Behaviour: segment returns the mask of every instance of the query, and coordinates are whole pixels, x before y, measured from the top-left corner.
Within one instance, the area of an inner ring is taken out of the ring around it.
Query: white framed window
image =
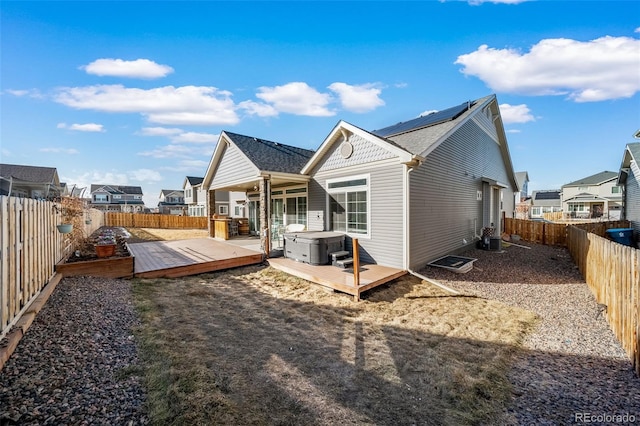
[[[328,224],[331,231],[342,232],[362,236],[370,236],[370,198],[369,194],[370,190],[369,185],[370,179],[370,175],[358,175],[349,177],[327,180],[328,206]]]
[[[109,201],[108,196],[107,194],[95,194],[94,197],[94,202],[107,202]]]
[[[532,207],[532,216],[540,216],[542,214],[541,211],[541,207]]]
[[[618,186],[615,186],[611,187],[611,192],[612,194],[616,194],[620,193],[620,187]]]
[[[218,208],[218,213],[221,215],[228,215],[228,205],[219,205]]]

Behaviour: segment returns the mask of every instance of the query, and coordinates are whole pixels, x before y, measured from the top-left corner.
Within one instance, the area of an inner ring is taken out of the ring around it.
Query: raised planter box
[[[134,256],[128,256],[126,257],[113,257],[106,259],[101,259],[66,263],[66,260],[55,265],[55,271],[65,276],[94,276],[112,278],[132,278],[134,274]]]

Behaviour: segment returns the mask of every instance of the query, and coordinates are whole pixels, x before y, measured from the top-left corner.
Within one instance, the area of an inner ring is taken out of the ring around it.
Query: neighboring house
[[[538,191],[533,191],[530,200],[531,205],[530,212],[530,219],[542,219],[544,213],[560,212],[562,211],[561,190],[540,190]]]
[[[515,204],[515,208],[514,217],[518,219],[530,219],[531,202],[528,193],[528,187],[529,179],[528,172],[524,172],[516,172],[515,175],[519,190],[515,192],[514,197]]]
[[[605,171],[586,177],[562,186],[562,210],[567,213],[570,217],[581,218],[606,218],[615,220],[620,218],[622,203],[622,198],[621,187],[617,185],[618,173],[609,171]]]
[[[143,200],[143,193],[141,187],[137,186],[128,186],[97,184],[92,184],[90,188],[91,199],[90,202],[90,207],[106,212],[120,212],[141,213],[145,211],[145,206]]]
[[[617,182],[623,189],[623,209],[622,218],[629,220],[636,233],[640,235],[640,143],[631,143],[626,146],[621,164]]]
[[[516,172],[515,175],[519,190],[515,194],[515,202],[518,203],[526,201],[529,197],[528,192],[528,187],[529,179],[528,172]]]
[[[496,97],[492,95],[376,131],[369,132],[343,121],[338,123],[315,152],[254,138],[222,132],[203,182],[209,190],[246,190],[248,199],[250,221],[258,222],[260,235],[271,235],[270,249],[277,248],[281,243],[281,233],[289,224],[300,224],[313,231],[334,231],[346,234],[347,249],[351,250],[352,238],[359,238],[361,260],[404,269],[419,269],[431,260],[472,246],[481,235],[484,227],[494,227],[500,233],[503,216],[512,217],[514,209],[514,193],[518,190]]]
[[[185,203],[184,190],[174,190],[162,189],[159,196],[158,211],[159,214],[176,215],[186,215],[187,211],[187,206]]]
[[[206,207],[206,190],[203,190],[202,185],[203,177],[186,176],[186,177],[183,183],[184,197],[184,201],[187,206],[187,216],[207,216]]]
[[[185,203],[188,207],[188,216],[207,216],[207,190],[203,188],[202,183],[204,178],[187,176],[183,184]],[[242,192],[216,191],[215,196],[215,203],[216,205],[214,213],[220,216],[245,217],[246,194]]]
[[[8,195],[16,197],[52,200],[63,195],[63,188],[58,176],[57,169],[53,167],[45,167],[22,165],[4,164],[0,164],[0,195]]]

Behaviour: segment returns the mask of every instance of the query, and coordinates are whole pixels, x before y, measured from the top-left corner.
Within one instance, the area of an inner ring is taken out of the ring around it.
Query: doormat
[[[431,266],[443,268],[458,273],[468,273],[473,267],[473,263],[478,259],[458,256],[448,255],[449,256],[442,257],[429,263],[428,265]]]

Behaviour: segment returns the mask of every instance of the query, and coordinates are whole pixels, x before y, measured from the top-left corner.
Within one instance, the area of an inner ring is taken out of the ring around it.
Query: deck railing
[[[71,250],[69,234],[60,234],[55,226],[60,224],[59,204],[27,198],[0,196],[0,339],[4,336],[17,321],[54,274],[55,264],[62,260]],[[82,219],[84,235],[89,235],[103,224],[103,214],[96,210],[88,210]]]

